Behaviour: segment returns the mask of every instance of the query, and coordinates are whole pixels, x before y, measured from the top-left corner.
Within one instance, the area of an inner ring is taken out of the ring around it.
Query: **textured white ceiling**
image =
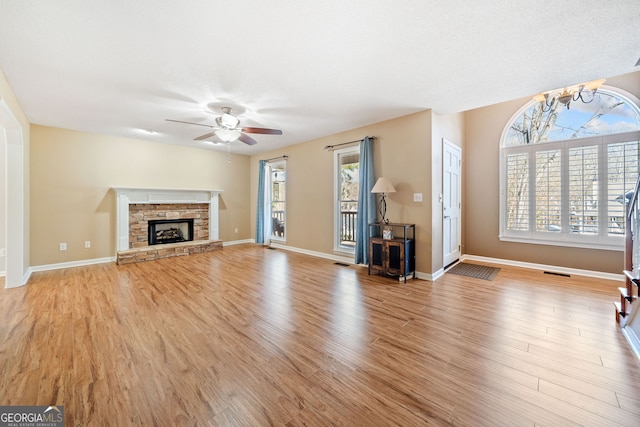
[[[0,65],[31,123],[99,133],[195,146],[205,145],[192,139],[209,131],[204,127],[167,122],[165,118],[212,124],[216,115],[206,106],[227,104],[241,108],[241,125],[283,129],[284,135],[253,135],[258,142],[253,148],[236,141],[230,145],[235,153],[254,154],[427,109],[442,113],[452,113],[532,95],[542,91],[599,78],[611,77],[634,71],[640,54],[640,0],[489,1],[357,0],[348,1],[260,0],[109,0],[0,0]],[[142,129],[156,130],[154,135],[145,134]]]

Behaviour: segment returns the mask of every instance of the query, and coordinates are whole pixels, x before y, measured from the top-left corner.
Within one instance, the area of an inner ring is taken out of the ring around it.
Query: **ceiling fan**
[[[215,136],[224,142],[231,142],[237,140],[249,145],[255,145],[257,141],[245,133],[282,135],[283,131],[276,129],[272,129],[256,127],[239,127],[240,121],[237,116],[232,114],[233,108],[225,106],[221,108],[223,114],[215,119],[215,125],[211,125],[171,119],[165,119],[168,121],[208,127],[216,130],[195,138],[194,140],[198,141],[205,140],[211,137]]]

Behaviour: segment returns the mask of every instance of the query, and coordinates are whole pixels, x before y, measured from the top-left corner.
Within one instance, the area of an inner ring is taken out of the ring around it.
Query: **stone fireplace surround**
[[[222,243],[219,239],[219,195],[223,190],[164,189],[148,188],[112,187],[116,194],[116,230],[117,264],[124,264],[215,250],[222,248]],[[148,246],[148,238],[147,231],[148,219],[158,219],[161,218],[173,219],[182,218],[194,218],[194,241]]]
[[[209,225],[208,204],[185,203],[175,204],[136,204],[129,204],[129,249],[144,247],[149,246],[148,223],[152,220],[165,220],[194,219],[193,236],[193,240],[208,240],[209,236]]]

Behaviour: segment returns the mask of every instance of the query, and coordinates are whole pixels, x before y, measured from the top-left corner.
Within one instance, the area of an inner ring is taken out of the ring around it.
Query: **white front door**
[[[458,260],[461,255],[461,149],[457,146],[443,139],[443,250],[443,258],[445,267]]]

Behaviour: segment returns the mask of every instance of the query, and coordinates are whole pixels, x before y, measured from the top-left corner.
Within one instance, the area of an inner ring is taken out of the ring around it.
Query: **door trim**
[[[5,223],[1,225],[5,227],[6,247],[5,269],[6,273],[5,280],[5,287],[10,288],[25,285],[28,279],[25,267],[26,254],[25,241],[25,202],[24,179],[24,166],[25,150],[23,129],[4,99],[0,98],[0,142],[0,147],[5,150],[6,155],[3,167],[6,178],[4,191],[5,201]]]
[[[445,254],[447,238],[449,234],[446,227],[444,227],[445,221],[445,203],[446,197],[445,190],[445,174],[446,170],[445,165],[447,151],[454,151],[457,153],[459,161],[459,169],[457,185],[457,199],[459,202],[457,221],[457,229],[458,261],[462,256],[461,244],[462,242],[462,226],[461,222],[462,218],[462,148],[456,145],[444,138],[442,138],[442,185],[443,189],[442,200],[442,220],[443,228],[442,245],[443,267],[453,263],[457,260],[447,258],[447,254]]]

